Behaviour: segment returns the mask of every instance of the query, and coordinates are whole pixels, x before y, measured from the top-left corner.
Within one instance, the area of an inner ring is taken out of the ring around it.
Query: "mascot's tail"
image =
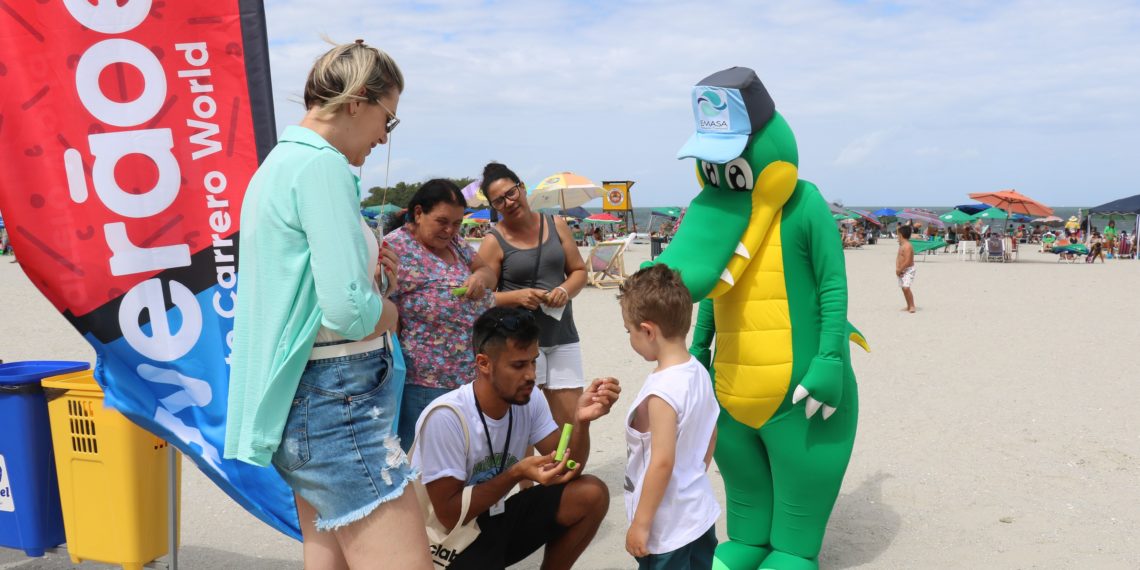
[[[858,329],[853,326],[849,321],[848,324],[848,334],[850,341],[861,347],[867,352],[871,352],[870,346],[866,339]]]

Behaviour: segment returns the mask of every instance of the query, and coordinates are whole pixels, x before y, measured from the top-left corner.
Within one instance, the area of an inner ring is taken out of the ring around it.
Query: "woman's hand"
[[[476,300],[481,299],[485,296],[487,287],[483,280],[482,276],[476,273],[472,273],[465,281],[462,286],[467,288],[466,294],[463,297],[469,300]]]
[[[537,309],[541,303],[546,302],[547,293],[543,290],[532,288],[528,288],[515,291],[515,301],[518,306],[531,310]]]
[[[374,278],[378,286],[381,285],[381,272],[387,273],[388,285],[386,293],[388,295],[395,293],[398,287],[398,279],[397,281],[399,259],[396,253],[384,242],[380,251],[379,260]]]
[[[565,288],[558,286],[546,293],[546,304],[553,308],[557,308],[565,306],[569,301],[569,296]]]

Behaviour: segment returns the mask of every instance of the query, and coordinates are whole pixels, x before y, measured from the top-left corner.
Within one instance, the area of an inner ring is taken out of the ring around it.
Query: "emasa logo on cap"
[[[693,90],[694,105],[697,109],[698,122],[697,130],[708,132],[731,132],[731,120],[729,110],[729,101],[728,96],[723,89],[704,86],[699,86]]]

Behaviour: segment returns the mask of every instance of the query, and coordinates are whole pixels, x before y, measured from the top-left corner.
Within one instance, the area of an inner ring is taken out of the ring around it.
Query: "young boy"
[[[627,515],[631,522],[626,541],[626,550],[637,559],[640,569],[673,568],[710,569],[717,543],[714,524],[721,512],[706,473],[714,450],[719,410],[709,374],[699,362],[688,353],[685,342],[692,315],[692,297],[677,273],[662,264],[639,270],[622,285],[618,296],[631,346],[641,357],[658,363],[632,404],[626,423],[627,465],[624,489]]]
[[[908,226],[899,226],[898,235],[899,248],[896,261],[896,274],[907,305],[904,310],[910,313],[915,313],[916,309],[911,288],[916,272],[913,247],[909,240],[911,236],[912,228]]]

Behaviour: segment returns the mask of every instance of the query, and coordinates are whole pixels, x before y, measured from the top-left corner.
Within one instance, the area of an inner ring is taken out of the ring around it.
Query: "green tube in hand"
[[[578,463],[573,460],[568,460],[566,465],[569,470],[575,470],[578,465]]]
[[[569,443],[571,434],[573,428],[572,424],[564,424],[560,440],[554,457],[555,461],[562,461],[564,455]]]
[[[459,297],[465,296],[468,290],[468,287],[458,287],[451,289],[450,293],[454,296]]]

